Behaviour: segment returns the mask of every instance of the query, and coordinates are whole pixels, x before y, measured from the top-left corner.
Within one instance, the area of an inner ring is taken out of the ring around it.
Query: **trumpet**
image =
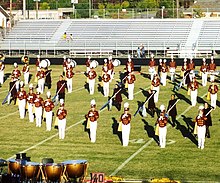
[[[29,57],[27,55],[23,55],[25,56],[22,56],[21,60],[23,64],[24,62],[24,64],[27,63],[28,65],[29,61]]]

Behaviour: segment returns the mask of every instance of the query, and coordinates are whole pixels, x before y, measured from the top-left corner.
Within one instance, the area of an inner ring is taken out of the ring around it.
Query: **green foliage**
[[[49,10],[50,8],[49,3],[45,2],[38,4],[40,5],[39,8],[41,10]]]
[[[127,1],[123,1],[121,5],[121,8],[124,9],[128,8],[130,5],[131,4]]]
[[[77,18],[88,18],[89,16],[89,1],[87,0],[81,0],[80,3],[75,5],[75,7],[77,10],[77,15],[76,13]]]
[[[138,2],[137,7],[143,9],[152,8],[156,8],[157,6],[157,1],[155,0],[141,0],[143,1]]]

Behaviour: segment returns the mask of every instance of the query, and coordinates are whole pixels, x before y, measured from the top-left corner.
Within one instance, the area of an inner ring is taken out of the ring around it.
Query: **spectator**
[[[141,51],[139,46],[137,49],[137,58],[141,58]]]

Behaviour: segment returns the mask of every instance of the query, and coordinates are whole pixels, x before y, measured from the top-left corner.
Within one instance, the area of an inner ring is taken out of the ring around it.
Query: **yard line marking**
[[[18,153],[24,153],[34,148],[35,148],[40,145],[48,141],[57,136],[58,136],[59,133],[57,131],[57,133],[47,138],[32,146],[31,146],[28,148]],[[77,124],[81,124],[85,119],[83,119],[66,128],[65,131],[67,131],[73,127],[79,125]],[[8,160],[13,158],[16,156],[14,155],[10,157],[6,160],[8,161]],[[135,95],[139,94],[142,90],[139,91],[133,94]],[[146,89],[145,87],[145,90],[150,88],[151,87],[147,87]],[[106,109],[106,108],[101,111],[100,112],[100,113]]]
[[[116,169],[115,170],[115,171],[110,174],[110,176],[114,176],[115,175],[123,168],[124,168],[124,165],[125,167],[127,163],[128,163],[137,155],[148,146],[155,140],[152,138],[140,148],[127,159]],[[187,109],[178,116],[177,119],[178,120],[181,116],[182,115],[189,111],[193,106],[190,105]],[[207,95],[205,94],[201,97],[203,98]],[[172,125],[168,125],[167,128],[168,128]]]
[[[19,112],[17,111],[19,110],[16,111],[12,113],[10,113],[4,116],[0,117],[0,120],[12,115]]]

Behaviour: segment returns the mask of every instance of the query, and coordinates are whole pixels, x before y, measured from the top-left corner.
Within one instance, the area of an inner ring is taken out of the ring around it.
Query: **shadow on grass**
[[[86,82],[85,82],[84,87],[89,93],[89,84]]]
[[[145,124],[144,128],[147,133],[147,134],[149,138],[153,138],[154,140],[157,144],[158,146],[159,144],[159,140],[158,136],[155,135],[155,131],[153,126],[149,125],[147,121],[144,119],[142,119],[143,123]]]
[[[183,100],[190,105],[191,105],[191,101],[182,94],[178,93],[175,91],[173,91],[174,93],[177,97],[178,98],[182,100]]]
[[[5,73],[4,76],[4,83],[11,75],[11,73]]]
[[[142,92],[142,94],[146,97],[148,97],[149,94],[148,91],[144,90],[143,88],[139,88]]]
[[[103,96],[104,94],[103,87],[102,87],[100,83],[99,83],[97,88],[98,92],[100,92]]]
[[[85,119],[83,123],[82,124],[84,127],[84,132],[87,132],[89,139],[90,137],[90,130],[91,129],[87,128],[88,120],[85,116]]]
[[[187,129],[187,127],[181,124],[177,121],[176,122],[177,126],[176,129],[180,131],[183,137],[186,138],[190,139],[192,143],[193,142],[197,147],[198,142],[193,134],[194,133],[189,131],[191,130]]]
[[[141,71],[141,76],[143,76],[145,78],[151,79],[149,74],[143,73]]]
[[[118,132],[118,128],[119,124],[115,117],[112,117],[113,122],[112,126],[113,134],[118,136],[119,139],[122,145],[122,134],[119,130]]]

